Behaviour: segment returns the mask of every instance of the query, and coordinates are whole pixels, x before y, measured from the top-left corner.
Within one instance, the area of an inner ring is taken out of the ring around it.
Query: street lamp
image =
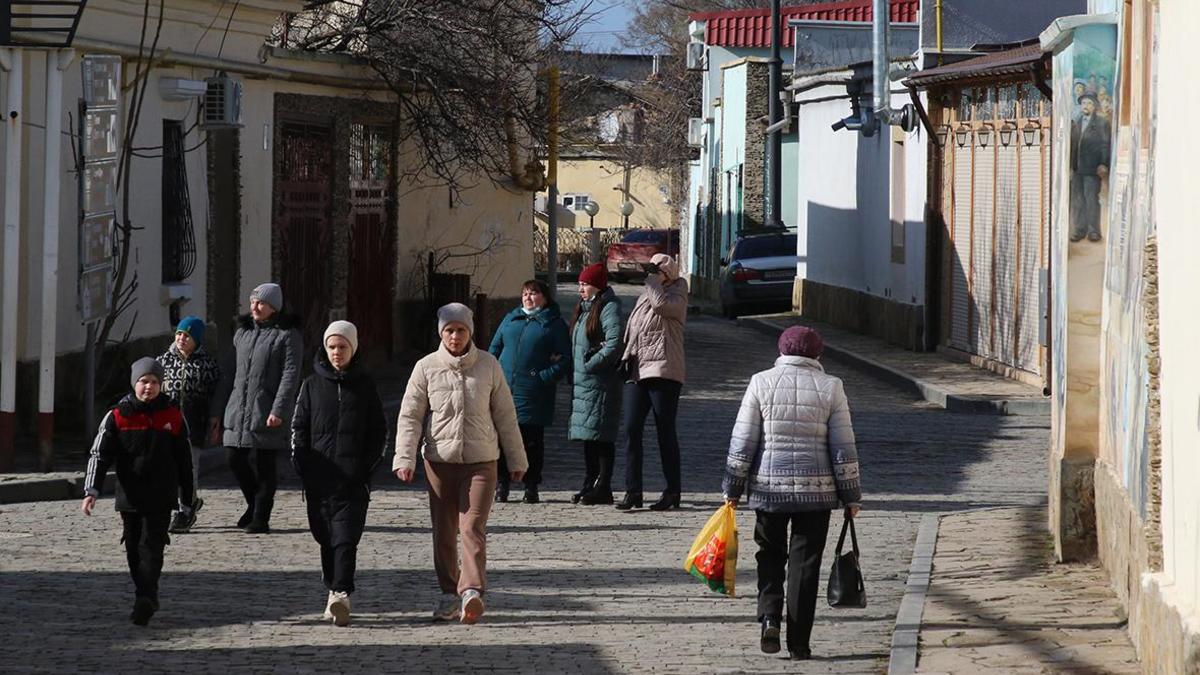
[[[623,217],[623,229],[628,229],[628,220],[634,211],[634,204],[630,201],[626,200],[620,207],[620,212]]]
[[[594,201],[589,200],[584,206],[584,210],[589,216],[589,227],[594,229],[594,218],[600,210],[600,206]]]

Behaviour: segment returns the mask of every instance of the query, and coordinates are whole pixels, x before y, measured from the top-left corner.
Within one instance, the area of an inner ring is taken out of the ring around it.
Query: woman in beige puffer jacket
[[[514,482],[522,480],[528,465],[513,398],[498,360],[489,353],[472,346],[473,318],[471,310],[461,303],[451,303],[438,310],[439,333],[443,341],[438,350],[417,362],[407,386],[399,415],[393,471],[405,483],[413,479],[419,445],[422,449],[434,539],[434,565],[443,596],[433,614],[435,620],[458,620],[473,624],[484,611],[483,596],[486,583],[486,525],[496,488],[498,459],[502,450]],[[459,531],[462,535],[461,570],[457,548]]]
[[[681,491],[680,451],[676,430],[676,417],[685,374],[683,333],[687,315],[688,283],[680,277],[677,262],[666,254],[656,254],[651,260],[658,270],[647,275],[645,291],[630,315],[626,328],[622,361],[628,374],[623,399],[624,426],[626,434],[626,496],[615,508],[625,510],[641,507],[643,502],[642,466],[643,450],[643,428],[647,415],[653,410],[663,470],[667,485],[662,497],[649,507],[653,510],[666,510],[679,507]]]

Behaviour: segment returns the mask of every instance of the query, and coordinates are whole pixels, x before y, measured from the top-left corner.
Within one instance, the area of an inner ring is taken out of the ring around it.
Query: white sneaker
[[[461,622],[465,624],[473,624],[477,622],[480,617],[484,612],[484,605],[480,591],[473,589],[469,589],[462,594],[461,617]]]
[[[348,625],[350,621],[350,614],[351,606],[349,593],[344,592],[332,592],[332,598],[328,610],[332,617],[333,625],[343,627]]]
[[[332,620],[334,617],[331,611],[331,608],[335,600],[335,592],[329,591],[327,599],[327,603],[322,618],[325,620]]]
[[[442,595],[434,609],[432,615],[434,621],[449,621],[458,620],[460,613],[460,602],[459,597],[455,594],[447,593]]]

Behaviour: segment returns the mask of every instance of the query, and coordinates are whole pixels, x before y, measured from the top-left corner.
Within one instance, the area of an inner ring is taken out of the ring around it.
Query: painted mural
[[[1097,31],[1085,26],[1080,30],[1073,51],[1071,100],[1074,106],[1070,132],[1070,242],[1097,242],[1102,241],[1105,222],[1104,214],[1107,206],[1107,188],[1111,162],[1113,106],[1112,95],[1116,66],[1116,44],[1104,38],[1109,31]]]

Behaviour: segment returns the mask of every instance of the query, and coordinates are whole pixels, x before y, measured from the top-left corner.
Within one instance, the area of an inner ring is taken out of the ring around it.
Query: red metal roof
[[[714,46],[765,48],[770,46],[770,8],[762,8],[690,14],[690,20],[706,22],[705,43]],[[873,20],[872,0],[844,0],[846,1],[787,7],[781,9],[783,46],[792,48],[794,31],[787,29],[787,21],[792,20],[806,20],[840,22],[869,22]],[[894,23],[914,23],[918,21],[920,0],[890,0],[890,20]]]

